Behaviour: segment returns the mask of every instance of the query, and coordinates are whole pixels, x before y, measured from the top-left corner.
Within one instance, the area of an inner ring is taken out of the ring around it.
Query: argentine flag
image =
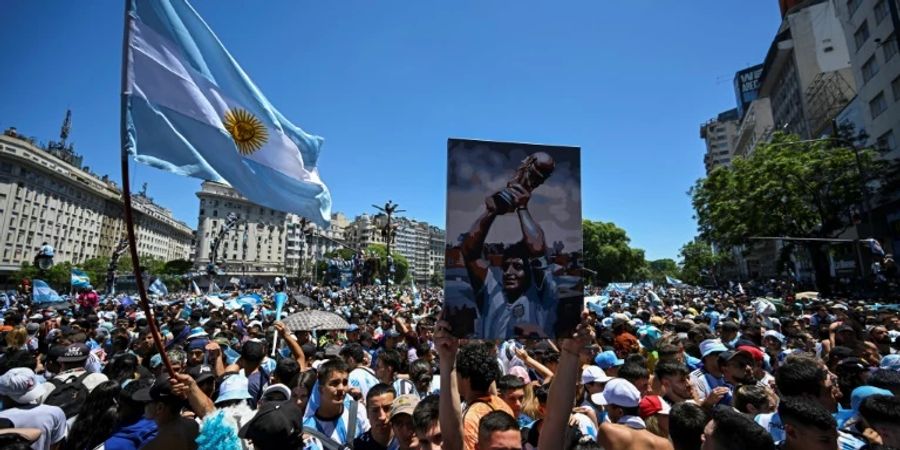
[[[168,290],[164,283],[163,283],[162,279],[157,277],[149,287],[150,292],[159,296],[163,296],[168,295]]]
[[[317,166],[322,138],[307,133],[290,122],[272,106],[228,52],[196,11],[184,0],[130,0],[128,6],[123,106],[128,152],[136,161],[170,172],[229,184],[252,202],[281,211],[296,213],[324,227],[330,222],[331,193],[319,177]]]
[[[56,291],[51,288],[44,280],[34,279],[32,286],[32,296],[34,304],[63,302],[63,300]]]
[[[74,288],[85,288],[90,286],[90,280],[88,275],[80,269],[72,268],[71,271],[71,286]]]

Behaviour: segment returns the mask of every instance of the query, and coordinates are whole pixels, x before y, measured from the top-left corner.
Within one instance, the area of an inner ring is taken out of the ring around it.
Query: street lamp
[[[387,265],[384,280],[386,298],[389,298],[389,287],[388,278],[393,268],[393,259],[391,253],[391,244],[396,238],[396,229],[392,227],[391,221],[393,213],[398,213],[405,212],[405,210],[398,210],[399,205],[389,200],[383,207],[376,205],[371,205],[376,209],[387,215],[387,221],[385,225],[382,229],[382,237],[386,243]]]

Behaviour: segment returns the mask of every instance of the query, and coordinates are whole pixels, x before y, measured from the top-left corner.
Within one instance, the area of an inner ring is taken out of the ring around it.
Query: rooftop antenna
[[[71,129],[71,110],[67,109],[66,115],[63,123],[61,129],[60,136],[61,140],[60,144],[61,148],[66,148],[66,142],[69,136]]]

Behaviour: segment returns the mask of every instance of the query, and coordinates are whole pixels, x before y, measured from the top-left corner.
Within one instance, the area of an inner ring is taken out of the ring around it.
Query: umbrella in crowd
[[[283,320],[286,327],[292,331],[310,331],[333,330],[346,330],[349,326],[348,322],[343,318],[337,314],[325,311],[315,310],[309,310],[293,314]]]

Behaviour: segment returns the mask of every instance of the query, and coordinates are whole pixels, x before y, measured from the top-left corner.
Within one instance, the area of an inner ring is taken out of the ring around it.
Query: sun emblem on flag
[[[226,112],[224,119],[224,126],[231,135],[237,146],[240,153],[246,156],[251,154],[258,150],[265,144],[268,139],[268,133],[266,128],[260,120],[251,113],[243,109],[236,108]]]

